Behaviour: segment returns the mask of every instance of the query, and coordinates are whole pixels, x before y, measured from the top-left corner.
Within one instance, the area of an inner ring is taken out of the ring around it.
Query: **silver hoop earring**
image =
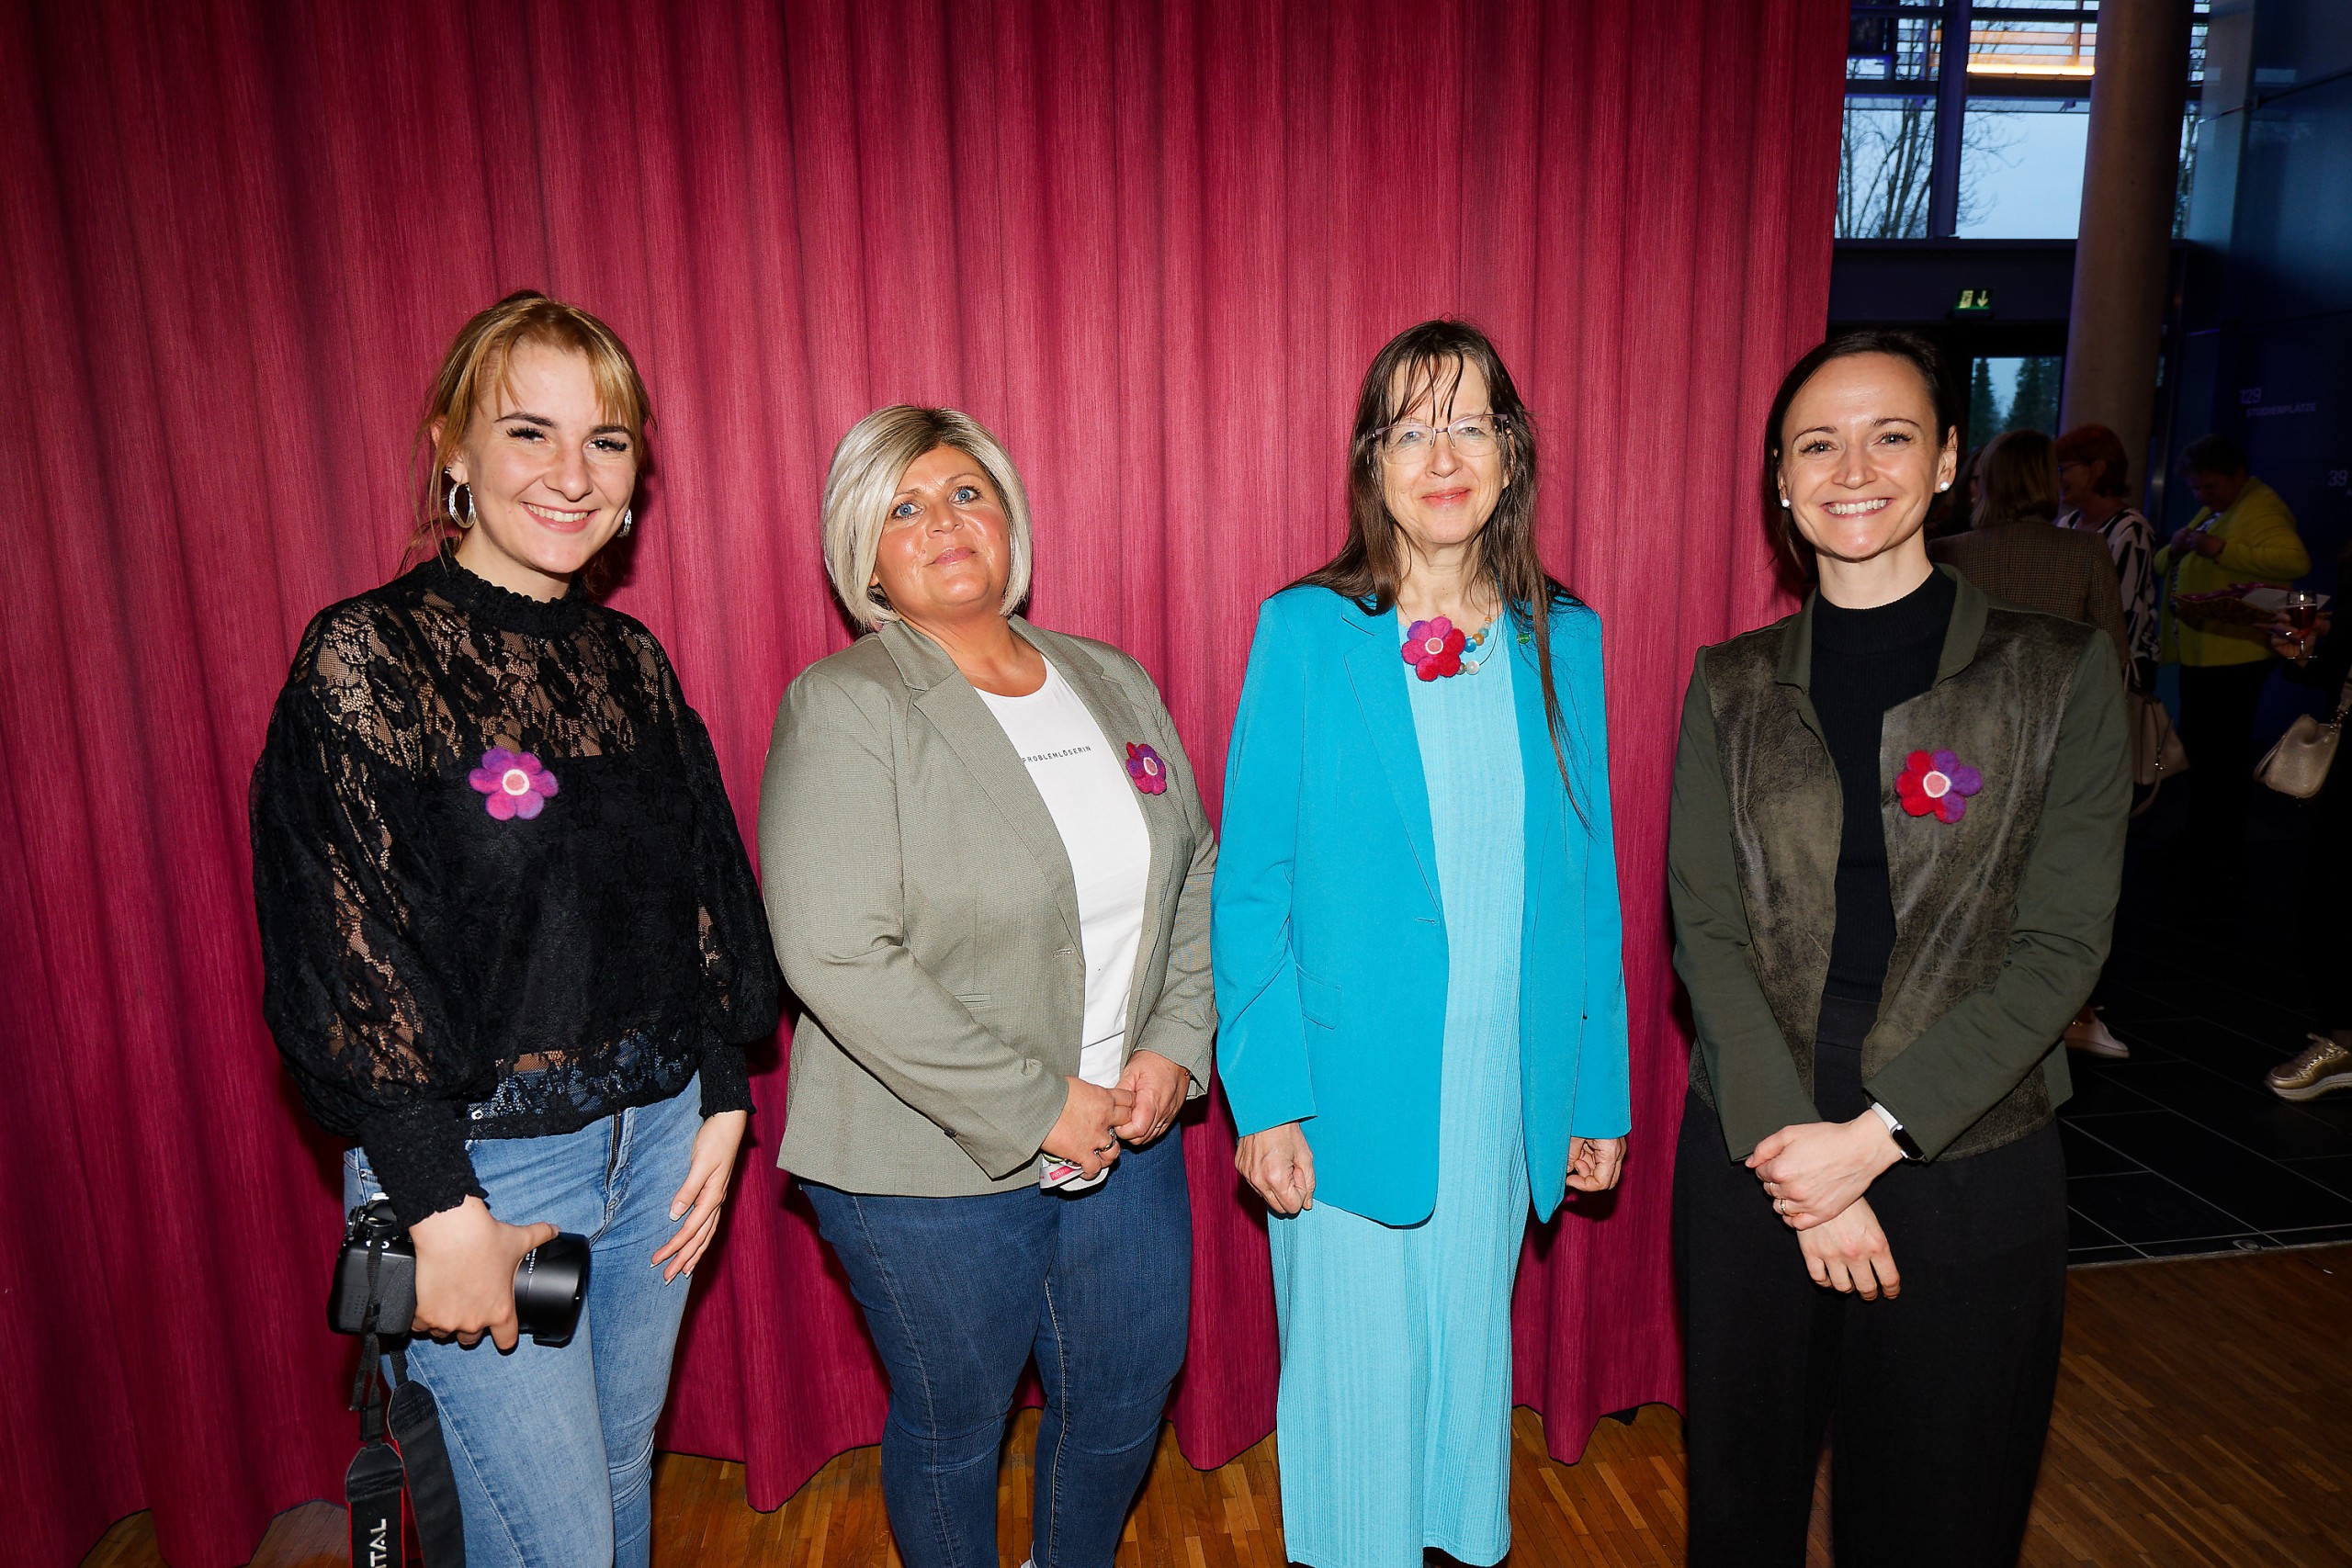
[[[633,527],[633,508],[625,508],[623,516],[616,536],[627,537]]]
[[[445,499],[445,509],[454,525],[462,530],[470,528],[476,520],[471,492],[469,485],[459,481],[453,483]],[[466,496],[464,511],[460,514],[457,498],[461,491]],[[445,478],[450,478],[448,471],[445,468]]]

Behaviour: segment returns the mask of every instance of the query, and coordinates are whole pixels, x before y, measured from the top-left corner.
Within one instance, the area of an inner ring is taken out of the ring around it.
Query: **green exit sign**
[[[1989,288],[1963,288],[1959,291],[1958,299],[1952,312],[1955,316],[1989,315],[1993,312],[1992,298]]]

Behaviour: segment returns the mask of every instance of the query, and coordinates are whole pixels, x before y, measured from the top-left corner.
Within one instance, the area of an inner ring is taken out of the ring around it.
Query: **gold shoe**
[[[2111,1060],[2128,1060],[2131,1054],[2127,1045],[2111,1033],[2095,1009],[2085,1008],[2064,1032],[2064,1043],[2068,1048],[2090,1055]]]
[[[2352,1052],[2327,1035],[2311,1034],[2309,1047],[2292,1060],[2275,1068],[2266,1076],[2266,1085],[2280,1098],[2293,1101],[2306,1101],[2336,1089],[2352,1088]]]

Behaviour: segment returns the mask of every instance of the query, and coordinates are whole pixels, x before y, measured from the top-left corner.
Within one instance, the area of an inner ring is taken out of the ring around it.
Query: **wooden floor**
[[[2023,1562],[2037,1568],[2078,1564],[2352,1564],[2352,1247],[2084,1268],[2071,1272],[2065,1353],[2055,1417]],[[1539,1420],[1526,1409],[1516,1414],[1511,1568],[1570,1564],[1673,1564],[1682,1561],[1684,1483],[1678,1416],[1653,1404],[1628,1426],[1604,1419],[1577,1466],[1547,1460]],[[898,1568],[879,1498],[877,1450],[842,1454],[780,1509],[763,1516],[745,1506],[741,1466],[677,1455],[657,1461],[655,1567]],[[1118,1558],[1121,1568],[1279,1568],[1283,1562],[1274,1450],[1271,1438],[1217,1472],[1194,1472],[1166,1436]],[[342,1562],[339,1513],[322,1504],[281,1515],[254,1561],[257,1568],[306,1568]],[[1033,1414],[1017,1424],[1001,1476],[1000,1546],[1006,1564],[1026,1556]],[[120,1523],[85,1561],[84,1568],[153,1568],[160,1561],[144,1515]],[[1829,1562],[1817,1517],[1813,1562]]]

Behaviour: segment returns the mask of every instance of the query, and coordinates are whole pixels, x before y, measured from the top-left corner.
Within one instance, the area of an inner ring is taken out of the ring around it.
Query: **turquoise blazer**
[[[1305,1121],[1319,1199],[1390,1225],[1414,1224],[1431,1213],[1436,1191],[1441,1068],[1449,967],[1429,801],[1396,621],[1323,588],[1291,587],[1262,604],[1230,742],[1212,912],[1212,964],[1220,1024],[1218,1071],[1240,1133]],[[1564,786],[1547,730],[1532,637],[1506,621],[1526,797],[1521,1023],[1523,1144],[1538,1217],[1548,1219],[1563,1199],[1570,1136],[1623,1136],[1630,1122],[1621,918],[1608,784],[1600,617],[1588,606],[1564,600],[1551,609],[1551,639],[1575,801]]]

